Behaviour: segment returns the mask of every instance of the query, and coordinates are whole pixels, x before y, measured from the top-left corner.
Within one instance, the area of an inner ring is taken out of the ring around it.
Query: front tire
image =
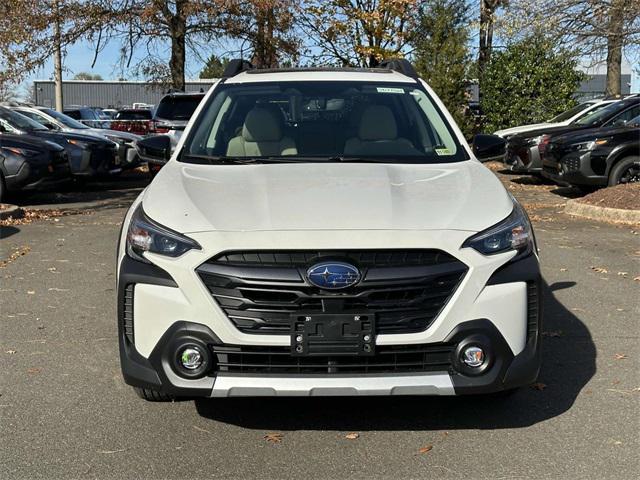
[[[139,387],[133,387],[134,390],[138,397],[147,401],[154,402],[168,402],[174,400],[174,397],[165,393],[150,389],[143,388]]]
[[[640,182],[640,156],[628,156],[616,163],[610,173],[608,181],[608,186],[614,186],[620,184],[633,183]]]

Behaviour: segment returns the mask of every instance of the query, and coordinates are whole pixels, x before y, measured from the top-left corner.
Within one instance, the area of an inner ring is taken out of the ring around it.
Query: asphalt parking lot
[[[577,193],[528,179],[501,175],[509,190],[522,200],[535,225],[546,285],[543,364],[538,383],[503,400],[491,397],[432,398],[346,398],[207,400],[156,404],[143,402],[123,382],[119,371],[114,281],[116,239],[126,208],[144,185],[145,177],[126,177],[117,182],[94,183],[78,193],[73,187],[17,199],[22,203],[46,209],[64,206],[73,210],[62,216],[51,216],[28,223],[2,227],[0,249],[0,367],[2,372],[0,388],[1,442],[0,477],[5,478],[352,478],[637,478],[640,473],[640,327],[640,228],[583,221],[561,213],[563,203]]]

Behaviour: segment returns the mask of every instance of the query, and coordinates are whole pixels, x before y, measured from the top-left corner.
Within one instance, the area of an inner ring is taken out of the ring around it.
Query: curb
[[[640,224],[640,210],[631,210],[597,206],[579,202],[575,199],[567,201],[564,212],[570,215],[582,217],[594,220],[612,223],[633,224]]]
[[[22,208],[15,205],[8,204],[4,204],[7,208],[0,210],[0,220],[4,220],[10,217],[14,219],[23,218],[24,212]]]

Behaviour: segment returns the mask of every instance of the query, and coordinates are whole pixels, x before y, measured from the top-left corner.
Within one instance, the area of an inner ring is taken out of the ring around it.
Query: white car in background
[[[504,138],[508,140],[510,137],[519,133],[533,131],[539,129],[566,126],[587,115],[596,111],[618,100],[612,99],[594,99],[579,104],[572,108],[560,114],[546,122],[519,126],[501,130],[494,132],[494,135]]]
[[[117,151],[120,168],[132,168],[138,165],[140,160],[134,145],[136,141],[142,138],[141,136],[127,132],[94,128],[88,126],[72,118],[65,114],[50,108],[39,106],[31,106],[20,105],[8,107],[13,110],[43,125],[51,130],[55,130],[93,136],[96,137],[109,140],[117,144]]]

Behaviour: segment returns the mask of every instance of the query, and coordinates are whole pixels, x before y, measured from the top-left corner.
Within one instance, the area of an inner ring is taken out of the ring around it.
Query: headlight
[[[531,225],[525,212],[518,202],[512,198],[514,207],[512,213],[505,219],[496,225],[467,239],[462,247],[470,247],[482,254],[487,255],[491,255],[513,250],[518,251],[520,255],[527,254],[532,251],[535,244]]]
[[[177,257],[192,249],[201,249],[200,245],[195,241],[156,223],[146,216],[140,204],[135,211],[132,217],[128,228],[126,244],[127,254],[131,257],[137,260],[149,263],[143,256],[143,252],[150,252],[171,257]]]
[[[125,140],[119,137],[111,135],[105,135],[106,138],[111,141],[117,144],[124,144],[125,142]]]
[[[80,140],[74,139],[67,139],[67,142],[79,148],[83,149],[87,149],[89,148],[89,144],[86,142]]]
[[[589,151],[601,145],[605,145],[608,141],[607,139],[599,139],[597,140],[591,141],[578,143],[571,145],[570,148],[573,151]]]
[[[26,157],[32,157],[37,156],[40,152],[38,151],[25,148],[9,147],[2,147],[2,149],[15,154]]]

